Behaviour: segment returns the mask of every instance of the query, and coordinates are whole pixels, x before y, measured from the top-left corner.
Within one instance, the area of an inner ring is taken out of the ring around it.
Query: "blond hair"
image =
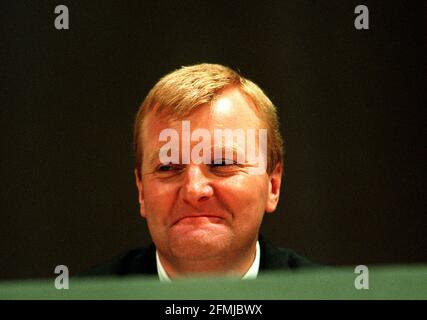
[[[222,89],[235,86],[247,97],[252,101],[260,119],[267,126],[267,173],[271,173],[278,163],[283,163],[283,140],[279,128],[279,122],[275,106],[257,85],[230,68],[217,64],[210,64],[206,63],[183,67],[168,74],[159,80],[146,96],[137,113],[134,126],[134,140],[135,168],[141,178],[142,152],[142,133],[144,120],[149,111],[165,113],[178,118],[188,115],[191,111],[204,104],[211,103]]]

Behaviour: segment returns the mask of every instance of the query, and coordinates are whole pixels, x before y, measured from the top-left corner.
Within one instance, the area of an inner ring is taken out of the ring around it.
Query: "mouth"
[[[219,216],[213,215],[187,215],[189,216],[184,216],[176,220],[173,224],[174,225],[181,223],[203,223],[207,222],[212,223],[218,223],[223,222],[224,218]]]

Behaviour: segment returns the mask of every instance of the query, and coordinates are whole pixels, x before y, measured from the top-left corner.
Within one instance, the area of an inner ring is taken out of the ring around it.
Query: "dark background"
[[[1,157],[0,162],[0,279],[46,277],[53,276],[55,265],[66,264],[74,274],[130,248],[148,244],[149,238],[145,223],[138,213],[137,193],[133,177],[132,133],[133,118],[146,93],[161,76],[183,65],[205,62],[221,63],[237,69],[264,89],[279,109],[287,150],[285,183],[278,212],[266,216],[262,230],[274,244],[291,248],[317,262],[334,265],[426,263],[427,259],[426,179],[425,108],[425,59],[426,1],[420,1],[242,1],[169,1],[19,1],[1,1],[0,92]],[[359,31],[354,28],[354,8],[361,2],[369,7],[371,30]],[[57,31],[54,27],[54,7],[59,4],[67,5],[70,12],[70,30]]]

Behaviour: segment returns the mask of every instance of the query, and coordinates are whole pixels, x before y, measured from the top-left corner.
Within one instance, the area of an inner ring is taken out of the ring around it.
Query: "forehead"
[[[186,116],[180,118],[176,118],[164,112],[160,114],[153,112],[149,112],[144,120],[142,135],[143,145],[144,151],[149,149],[156,148],[165,143],[159,141],[159,135],[162,130],[167,129],[173,129],[180,133],[183,119],[190,121],[191,131],[201,128],[212,131],[215,129],[257,129],[262,127],[260,119],[251,100],[244,95],[236,88],[231,88],[221,92],[210,104],[201,105],[192,111]]]
[[[172,130],[178,138],[174,138],[171,147],[178,150],[179,154],[185,140],[192,146],[196,145],[199,141],[189,138],[196,129],[203,129],[205,133],[208,130],[208,136],[204,136],[203,140],[211,138],[211,143],[216,143],[215,132],[219,129],[223,132],[227,129],[237,133],[241,137],[246,137],[246,130],[250,129],[254,130],[265,128],[251,100],[244,95],[237,89],[232,88],[223,91],[210,103],[197,107],[186,116],[182,117],[174,117],[164,112],[160,114],[152,111],[148,113],[144,120],[142,134],[142,157],[147,160],[142,163],[149,166],[158,160],[160,150],[166,144],[165,140],[160,138],[162,131],[167,129],[168,137]],[[226,142],[222,136],[223,150],[232,150],[245,153],[245,142],[236,137],[230,141]],[[184,121],[187,127],[184,129]],[[258,140],[254,143],[258,146]]]

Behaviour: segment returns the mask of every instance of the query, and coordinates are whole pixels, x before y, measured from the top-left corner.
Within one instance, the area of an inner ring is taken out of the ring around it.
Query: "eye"
[[[171,164],[163,164],[159,165],[156,169],[157,172],[171,172],[178,171],[182,169],[182,166],[180,165],[169,163]]]
[[[235,166],[239,165],[234,161],[229,159],[215,159],[210,165],[211,168],[225,168]]]
[[[170,165],[163,165],[159,167],[158,170],[159,171],[163,172],[165,171],[169,171],[173,169],[174,168]]]

